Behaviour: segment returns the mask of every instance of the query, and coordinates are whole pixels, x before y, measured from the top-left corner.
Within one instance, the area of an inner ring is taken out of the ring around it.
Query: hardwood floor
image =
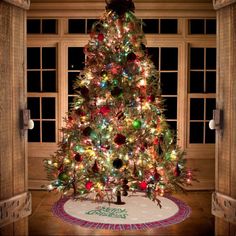
[[[211,191],[192,191],[187,194],[175,194],[174,196],[187,203],[192,208],[192,212],[189,218],[179,224],[173,225],[167,227],[154,229],[136,231],[120,231],[98,230],[84,228],[70,224],[54,216],[51,211],[52,205],[60,198],[59,194],[44,192],[46,191],[31,191],[33,204],[32,209],[32,214],[29,218],[29,235],[34,236],[38,235],[42,236],[51,235],[64,235],[68,236],[73,235],[139,235],[178,236],[210,236],[214,235],[214,218],[211,214]]]

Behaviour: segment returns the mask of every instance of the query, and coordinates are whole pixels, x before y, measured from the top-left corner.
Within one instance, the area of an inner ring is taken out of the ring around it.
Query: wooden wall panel
[[[0,4],[0,86],[0,168],[0,200],[4,201],[13,197],[14,196],[28,191],[28,187],[27,180],[28,176],[27,169],[27,151],[26,132],[22,132],[20,128],[20,111],[26,108],[25,72],[25,57],[26,35],[26,11],[23,9],[1,1]],[[28,218],[24,218],[1,228],[0,235],[28,235]]]
[[[217,132],[216,153],[216,191],[232,198],[236,200],[236,131],[236,79],[236,36],[236,5],[235,1],[229,1],[215,0],[215,7],[217,9],[217,27],[218,33],[217,37],[218,59],[218,73],[217,96],[217,108],[223,110],[223,128],[222,132]],[[215,235],[219,236],[236,235],[236,229],[235,225],[228,222],[225,219],[216,217],[215,226]],[[220,3],[228,3],[221,6]],[[223,212],[222,215],[224,215],[228,212]]]

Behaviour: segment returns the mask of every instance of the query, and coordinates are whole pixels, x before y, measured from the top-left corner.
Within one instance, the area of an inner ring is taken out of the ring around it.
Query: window
[[[216,19],[190,19],[189,22],[189,34],[216,34]]]
[[[87,34],[91,32],[91,29],[93,25],[99,19],[68,19],[68,33],[71,34]]]
[[[174,47],[162,47],[158,48],[148,48],[148,52],[158,71],[160,75],[161,86],[162,94],[162,98],[164,99],[165,103],[165,107],[166,111],[164,113],[168,122],[172,129],[177,130],[177,97],[178,89],[177,91],[178,85],[178,48]]]
[[[28,19],[27,22],[27,34],[57,34],[57,20],[55,19]]]
[[[188,166],[201,170],[200,179],[200,185],[213,186],[213,176],[209,178],[209,165],[213,168],[214,158],[214,152],[215,132],[208,128],[209,121],[212,117],[212,111],[216,106],[216,48],[216,21],[214,17],[215,12],[203,11],[199,18],[199,11],[193,10],[187,12],[180,10],[163,11],[155,10],[138,12],[142,17],[142,26],[146,36],[145,44],[149,55],[153,61],[160,76],[162,97],[164,101],[165,115],[168,122],[173,129],[177,131],[177,143],[187,152]],[[60,130],[64,125],[64,118],[70,109],[70,105],[75,96],[73,82],[84,67],[85,57],[83,49],[88,42],[90,30],[99,15],[96,11],[77,10],[76,15],[72,9],[64,11],[53,10],[53,14],[50,19],[50,11],[47,11],[47,18],[39,17],[40,11],[29,11],[27,23],[27,97],[28,107],[31,111],[31,115],[36,127],[28,132],[30,173],[30,180],[40,179],[38,187],[42,185],[43,168],[40,175],[35,163],[42,163],[45,158],[57,151],[57,142],[62,140]],[[88,1],[91,5],[96,4]],[[188,17],[191,12],[192,18]]]
[[[176,19],[142,19],[142,25],[144,33],[149,34],[177,34],[178,32],[178,20]]]
[[[199,143],[204,144],[211,143],[215,143],[215,131],[209,129],[209,122],[212,118],[212,113],[215,108],[216,78],[216,48],[190,47],[190,52],[189,91],[189,143]]]
[[[83,52],[83,47],[68,47],[68,110],[70,110],[70,104],[72,103],[75,96],[74,94],[73,83],[74,85],[74,80],[79,76],[80,72],[84,67],[85,56]]]
[[[27,47],[27,76],[28,108],[31,112],[31,118],[34,120],[35,126],[33,130],[29,130],[28,135],[28,142],[56,142],[56,95],[57,91],[56,68],[56,47]]]

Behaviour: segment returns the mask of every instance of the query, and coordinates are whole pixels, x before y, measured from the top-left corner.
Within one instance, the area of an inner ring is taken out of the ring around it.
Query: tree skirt
[[[76,200],[66,197],[62,198],[56,203],[54,205],[52,210],[55,215],[68,222],[79,225],[83,227],[114,230],[132,230],[152,228],[157,228],[179,223],[187,218],[191,213],[190,207],[183,202],[171,196],[160,197],[162,208],[161,208],[154,202],[149,199],[142,193],[136,193],[127,197],[122,197],[122,201],[126,203],[125,205],[117,205],[113,203],[103,202],[101,203],[95,202],[91,196],[83,200]]]

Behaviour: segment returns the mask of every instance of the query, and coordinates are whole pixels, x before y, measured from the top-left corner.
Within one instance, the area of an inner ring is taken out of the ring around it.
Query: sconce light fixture
[[[221,130],[223,127],[223,111],[219,109],[215,109],[214,111],[213,109],[213,119],[209,121],[209,128],[212,130]]]

